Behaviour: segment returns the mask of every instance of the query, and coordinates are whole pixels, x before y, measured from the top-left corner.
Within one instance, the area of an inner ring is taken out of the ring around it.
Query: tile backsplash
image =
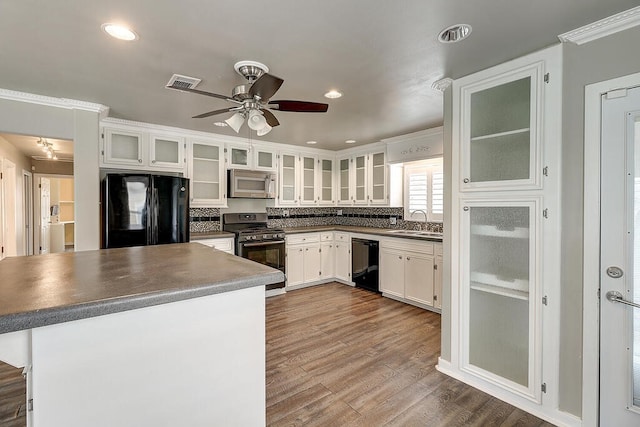
[[[438,232],[442,232],[442,223],[409,221],[403,221],[404,208],[378,207],[337,207],[279,208],[267,207],[266,212],[268,216],[268,227],[284,228],[310,226],[337,225],[397,229],[419,229]],[[191,233],[221,231],[221,208],[190,208],[190,229]],[[391,225],[392,218],[396,218],[396,225]]]

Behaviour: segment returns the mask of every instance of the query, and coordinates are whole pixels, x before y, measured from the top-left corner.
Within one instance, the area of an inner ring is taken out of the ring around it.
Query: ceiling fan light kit
[[[270,109],[289,112],[327,112],[328,104],[303,101],[282,100],[278,101],[270,101],[271,97],[278,91],[284,80],[268,73],[269,69],[266,65],[255,61],[239,61],[234,66],[235,71],[248,81],[233,88],[232,93],[230,97],[200,90],[184,85],[168,83],[166,87],[172,89],[208,96],[225,100],[235,104],[233,107],[212,111],[194,116],[192,118],[203,118],[230,112],[235,113],[225,121],[237,134],[246,118],[249,128],[256,131],[258,136],[263,136],[270,132],[272,128],[279,125],[279,122]]]

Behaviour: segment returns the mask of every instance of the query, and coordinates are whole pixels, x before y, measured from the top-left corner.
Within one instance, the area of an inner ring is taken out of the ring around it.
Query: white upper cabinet
[[[165,171],[184,172],[186,168],[185,142],[183,137],[171,135],[158,134],[145,132],[144,130],[127,127],[104,127],[102,133],[101,166],[116,168],[129,168],[153,171]]]
[[[143,166],[145,161],[143,151],[143,133],[135,131],[108,128],[104,128],[102,133],[103,141],[103,148],[101,152],[102,158],[102,163],[113,165]]]
[[[250,150],[248,145],[244,145],[242,146],[230,144],[226,144],[226,150],[227,168],[232,169],[251,169],[252,164],[251,159],[251,155]]]
[[[535,189],[541,187],[542,123],[542,93],[544,74],[544,63],[540,61],[530,65],[499,75],[480,80],[473,78],[463,78],[456,82],[456,88],[459,96],[461,120],[460,125],[462,164],[462,181],[460,185],[461,191]]]
[[[318,175],[319,194],[318,199],[320,204],[325,205],[334,205],[336,201],[335,197],[334,180],[334,168],[335,160],[331,158],[321,158],[318,160],[319,166],[319,177]]]
[[[255,148],[253,151],[253,169],[258,170],[273,171],[277,170],[276,157],[275,151],[261,148]]]
[[[317,156],[302,155],[300,158],[301,172],[300,179],[301,177],[301,186],[300,205],[317,205],[319,201],[319,196],[317,196],[318,179],[317,178],[319,166]]]
[[[369,155],[369,177],[368,200],[370,204],[385,204],[388,202],[387,193],[387,165],[385,159],[385,152],[374,152]]]
[[[338,204],[351,204],[351,188],[350,163],[351,159],[347,157],[348,158],[342,158],[337,160],[338,164],[338,173],[337,177],[338,185]]]
[[[384,150],[362,153],[357,153],[346,157],[338,158],[337,184],[338,196],[337,203],[340,205],[368,206],[366,205],[384,205],[388,204],[388,167]]]
[[[188,153],[191,190],[190,194],[191,198],[191,206],[198,207],[226,207],[226,194],[224,158],[224,149],[222,143],[208,142],[193,139],[188,141]]]
[[[299,159],[297,154],[289,153],[281,153],[280,156],[279,181],[279,189],[278,204],[283,206],[292,205],[294,206],[298,204],[299,200],[298,191]]]
[[[184,138],[180,137],[150,134],[149,152],[150,156],[149,162],[151,167],[159,167],[169,169],[183,170],[186,162],[185,150],[186,146]]]

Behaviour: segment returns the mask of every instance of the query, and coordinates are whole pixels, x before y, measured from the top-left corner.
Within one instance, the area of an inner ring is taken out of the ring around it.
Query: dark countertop
[[[327,226],[316,226],[294,227],[284,228],[285,234],[293,234],[328,231],[342,231],[352,233],[356,233],[376,235],[386,237],[420,240],[425,241],[442,242],[442,237],[428,236],[424,236],[408,234],[393,233],[396,229],[388,229],[368,227],[333,225]]]
[[[210,232],[194,232],[190,233],[190,241],[203,239],[226,238],[234,238],[236,234],[222,231],[214,231]]]
[[[8,258],[0,261],[0,334],[140,308],[280,282],[284,280],[283,273],[275,269],[195,243],[176,244],[112,249]]]

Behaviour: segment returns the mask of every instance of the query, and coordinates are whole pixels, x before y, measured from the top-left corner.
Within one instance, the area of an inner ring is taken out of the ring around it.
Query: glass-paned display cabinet
[[[349,158],[338,159],[339,172],[338,177],[338,202],[341,204],[351,204],[351,196],[350,185],[351,181],[350,172],[350,165],[351,159]]]
[[[225,204],[223,150],[222,145],[213,143],[190,141],[189,146],[191,163],[190,167],[191,187],[191,206],[220,206]]]
[[[463,209],[465,256],[463,268],[464,276],[462,298],[467,309],[465,322],[468,335],[465,357],[465,368],[498,381],[527,394],[534,394],[532,383],[537,362],[535,355],[539,353],[536,333],[539,316],[536,296],[539,271],[536,239],[538,226],[537,209],[540,203],[537,199],[514,201],[465,201]]]
[[[301,161],[302,168],[301,183],[301,204],[317,204],[318,200],[316,198],[316,174],[317,158],[309,156],[302,156]]]
[[[370,175],[369,180],[370,184],[369,191],[369,202],[373,204],[383,204],[387,202],[386,181],[387,176],[386,171],[385,152],[378,152],[370,154]]]
[[[280,161],[280,185],[279,204],[284,205],[293,205],[298,203],[298,193],[297,180],[298,156],[294,154],[288,154],[282,153]]]
[[[477,84],[464,87],[461,92],[463,121],[462,138],[462,191],[474,191],[492,189],[510,189],[541,188],[541,170],[540,166],[541,148],[541,126],[539,106],[541,67],[537,64],[511,74]]]
[[[334,182],[333,177],[333,167],[334,161],[331,159],[320,159],[320,193],[319,197],[322,204],[333,204],[334,200],[334,190],[333,186]]]
[[[353,160],[354,164],[354,187],[353,200],[354,204],[366,204],[367,202],[367,156],[363,154],[364,155],[355,156]]]

